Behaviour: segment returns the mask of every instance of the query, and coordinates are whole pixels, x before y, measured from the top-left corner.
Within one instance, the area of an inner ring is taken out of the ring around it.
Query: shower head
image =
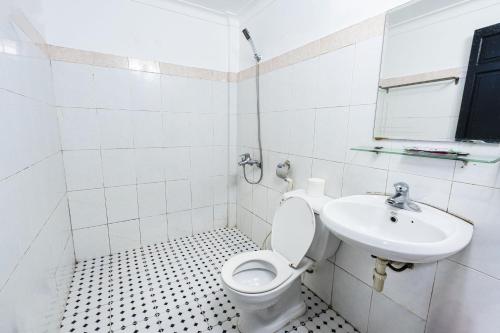
[[[249,33],[247,29],[246,28],[242,30],[242,32],[247,40],[250,40],[251,38]]]
[[[243,34],[246,39],[250,44],[254,54],[254,58],[258,64],[261,60],[261,58],[257,51],[252,39],[249,32],[245,27],[242,31]]]

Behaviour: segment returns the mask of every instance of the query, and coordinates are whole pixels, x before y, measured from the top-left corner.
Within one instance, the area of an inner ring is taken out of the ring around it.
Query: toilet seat
[[[272,251],[266,250],[238,254],[227,261],[223,266],[221,273],[223,281],[232,289],[239,292],[249,294],[256,294],[274,290],[284,283],[293,275],[297,273],[297,268],[304,258],[313,240],[315,229],[315,218],[313,210],[307,201],[299,197],[289,197],[282,201],[281,205],[277,210],[273,220],[271,240]]]
[[[288,266],[287,261],[277,253],[269,250],[258,251],[242,253],[230,258],[223,266],[221,272],[221,276],[224,281],[230,288],[242,293],[253,294],[263,293],[277,288],[290,278],[294,274],[294,269]],[[267,274],[275,275],[268,282],[263,279],[260,281],[254,280],[255,283],[249,283],[248,279],[238,277],[239,274],[245,271],[252,272],[256,275],[260,273],[259,270],[267,271]]]
[[[275,289],[281,285],[292,276],[293,270],[287,263],[285,259],[275,252],[266,250],[257,251],[241,253],[233,257],[226,262],[222,268],[221,276],[225,283],[231,288],[242,293],[253,294],[263,293],[267,291]],[[249,283],[248,279],[238,277],[239,273],[248,272],[255,275],[260,275],[259,270],[263,270],[274,276],[268,281],[262,278],[260,282],[254,279],[254,283]]]

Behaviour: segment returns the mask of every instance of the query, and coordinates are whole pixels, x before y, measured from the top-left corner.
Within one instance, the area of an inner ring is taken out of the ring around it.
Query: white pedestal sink
[[[349,244],[362,248],[374,256],[392,261],[406,263],[424,263],[436,261],[452,255],[463,249],[470,242],[473,232],[473,225],[459,218],[438,209],[419,203],[422,212],[416,212],[394,208],[385,203],[387,196],[377,195],[359,195],[346,197],[332,201],[325,205],[321,213],[322,222],[339,238]]]

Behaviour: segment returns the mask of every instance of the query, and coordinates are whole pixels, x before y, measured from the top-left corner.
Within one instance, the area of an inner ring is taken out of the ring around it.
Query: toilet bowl
[[[317,227],[319,219],[317,215],[324,204],[330,200],[326,197],[318,198],[310,198],[302,191],[295,191],[286,194],[275,214],[273,221],[271,240],[272,250],[265,250],[242,253],[230,258],[224,265],[221,271],[221,278],[223,286],[228,296],[238,309],[240,313],[238,327],[241,333],[269,333],[277,331],[291,321],[300,316],[307,310],[301,295],[301,275],[312,266],[315,260],[321,260],[332,254],[332,248],[340,242],[335,238],[330,238],[330,232],[325,233],[321,226]],[[309,250],[314,244],[315,251]],[[311,254],[311,258],[307,257],[306,253]]]
[[[243,253],[228,260],[222,270],[222,282],[228,296],[240,311],[238,326],[240,332],[248,333],[255,332],[275,332],[292,320],[302,315],[306,310],[305,305],[301,297],[300,286],[300,275],[311,266],[314,261],[304,258],[298,268],[291,268],[285,259],[275,252],[268,250]]]

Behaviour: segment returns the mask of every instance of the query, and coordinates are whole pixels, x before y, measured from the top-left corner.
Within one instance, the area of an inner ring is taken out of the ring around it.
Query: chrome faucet
[[[409,185],[403,182],[399,182],[394,184],[395,190],[395,194],[387,199],[386,202],[389,205],[396,208],[419,212],[421,211],[421,208],[414,202],[410,199],[409,194]]]
[[[249,153],[245,153],[241,155],[240,156],[240,160],[238,163],[239,166],[244,166],[249,165],[251,166],[256,165],[260,168],[261,167],[261,163],[257,160],[252,159]]]

